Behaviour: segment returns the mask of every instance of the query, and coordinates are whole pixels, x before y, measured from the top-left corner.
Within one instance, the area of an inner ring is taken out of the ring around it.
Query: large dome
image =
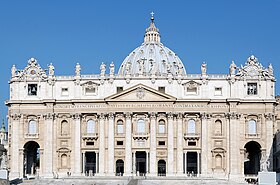
[[[144,39],[144,43],[142,43],[140,47],[137,48],[128,55],[123,62],[119,70],[118,74],[123,76],[128,75],[136,76],[140,75],[147,76],[151,75],[164,76],[168,74],[177,75],[182,75],[186,74],[185,68],[182,62],[176,54],[171,50],[163,45],[160,41],[160,36],[158,28],[155,27],[154,21],[154,17],[152,15],[150,27],[147,28],[145,34]]]

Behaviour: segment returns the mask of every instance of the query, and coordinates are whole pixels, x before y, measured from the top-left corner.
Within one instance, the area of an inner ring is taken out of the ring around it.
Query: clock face
[[[258,72],[256,68],[254,67],[248,67],[247,70],[248,75],[252,77],[255,76],[259,75],[258,74]]]

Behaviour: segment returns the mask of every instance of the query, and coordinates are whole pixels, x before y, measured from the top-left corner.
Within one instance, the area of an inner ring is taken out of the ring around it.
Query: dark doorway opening
[[[260,169],[260,164],[261,152],[261,148],[260,144],[254,141],[251,141],[247,143],[244,148],[246,149],[246,154],[244,164],[244,174],[247,175],[257,175]]]
[[[164,160],[159,160],[158,163],[158,176],[166,176],[166,161]]]
[[[116,161],[116,176],[123,176],[124,170],[124,161],[120,159]]]
[[[40,147],[38,143],[33,141],[28,141],[24,146],[24,159],[23,163],[24,169],[24,177],[28,176],[26,175],[31,175],[31,176],[39,173],[40,163],[40,153],[39,149]]]
[[[197,168],[198,164],[197,157],[197,152],[187,152],[187,173],[190,174],[197,174]]]
[[[85,172],[87,176],[91,176],[95,175],[96,171],[96,153],[94,152],[86,152],[85,155]]]
[[[142,152],[143,151],[139,152],[136,152],[136,171],[138,175],[139,173],[139,176],[145,176],[146,172],[146,152]]]

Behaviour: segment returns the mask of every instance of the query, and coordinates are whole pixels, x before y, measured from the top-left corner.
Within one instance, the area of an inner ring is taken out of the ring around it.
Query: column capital
[[[167,115],[168,119],[173,119],[174,115],[172,112],[168,112]]]
[[[115,113],[112,112],[108,113],[108,117],[109,119],[113,119],[114,118],[114,114]]]
[[[73,113],[72,118],[75,120],[81,119],[81,114],[77,113],[75,114],[74,115]]]
[[[271,121],[274,120],[275,115],[272,113],[265,113],[264,115],[267,121]]]
[[[55,115],[52,113],[47,113],[43,115],[43,118],[45,118],[45,120],[53,120]]]
[[[179,112],[180,113],[174,113],[175,116],[176,114],[177,119],[182,119],[183,117],[183,113]]]
[[[22,118],[23,115],[21,114],[11,114],[10,117],[11,118],[14,120],[20,120],[18,119]]]
[[[226,116],[227,118],[232,120],[237,119],[239,119],[241,116],[241,114],[234,112],[229,112],[231,113],[227,113]]]
[[[151,120],[152,119],[156,119],[157,113],[155,112],[151,112],[150,115]]]
[[[125,116],[127,119],[131,119],[132,115],[132,112],[125,112]]]
[[[99,119],[103,119],[104,120],[106,115],[104,113],[100,113],[99,115],[98,113]]]
[[[208,119],[212,116],[208,113],[204,112],[200,114],[201,119]]]

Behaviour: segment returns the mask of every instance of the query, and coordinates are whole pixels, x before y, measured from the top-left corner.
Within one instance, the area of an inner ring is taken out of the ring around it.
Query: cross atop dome
[[[151,14],[151,21],[154,22],[154,12],[149,13]]]
[[[154,12],[151,12],[151,23],[150,25],[146,30],[144,38],[144,43],[153,42],[155,42],[160,43],[160,36],[159,29],[155,27],[154,20]]]

